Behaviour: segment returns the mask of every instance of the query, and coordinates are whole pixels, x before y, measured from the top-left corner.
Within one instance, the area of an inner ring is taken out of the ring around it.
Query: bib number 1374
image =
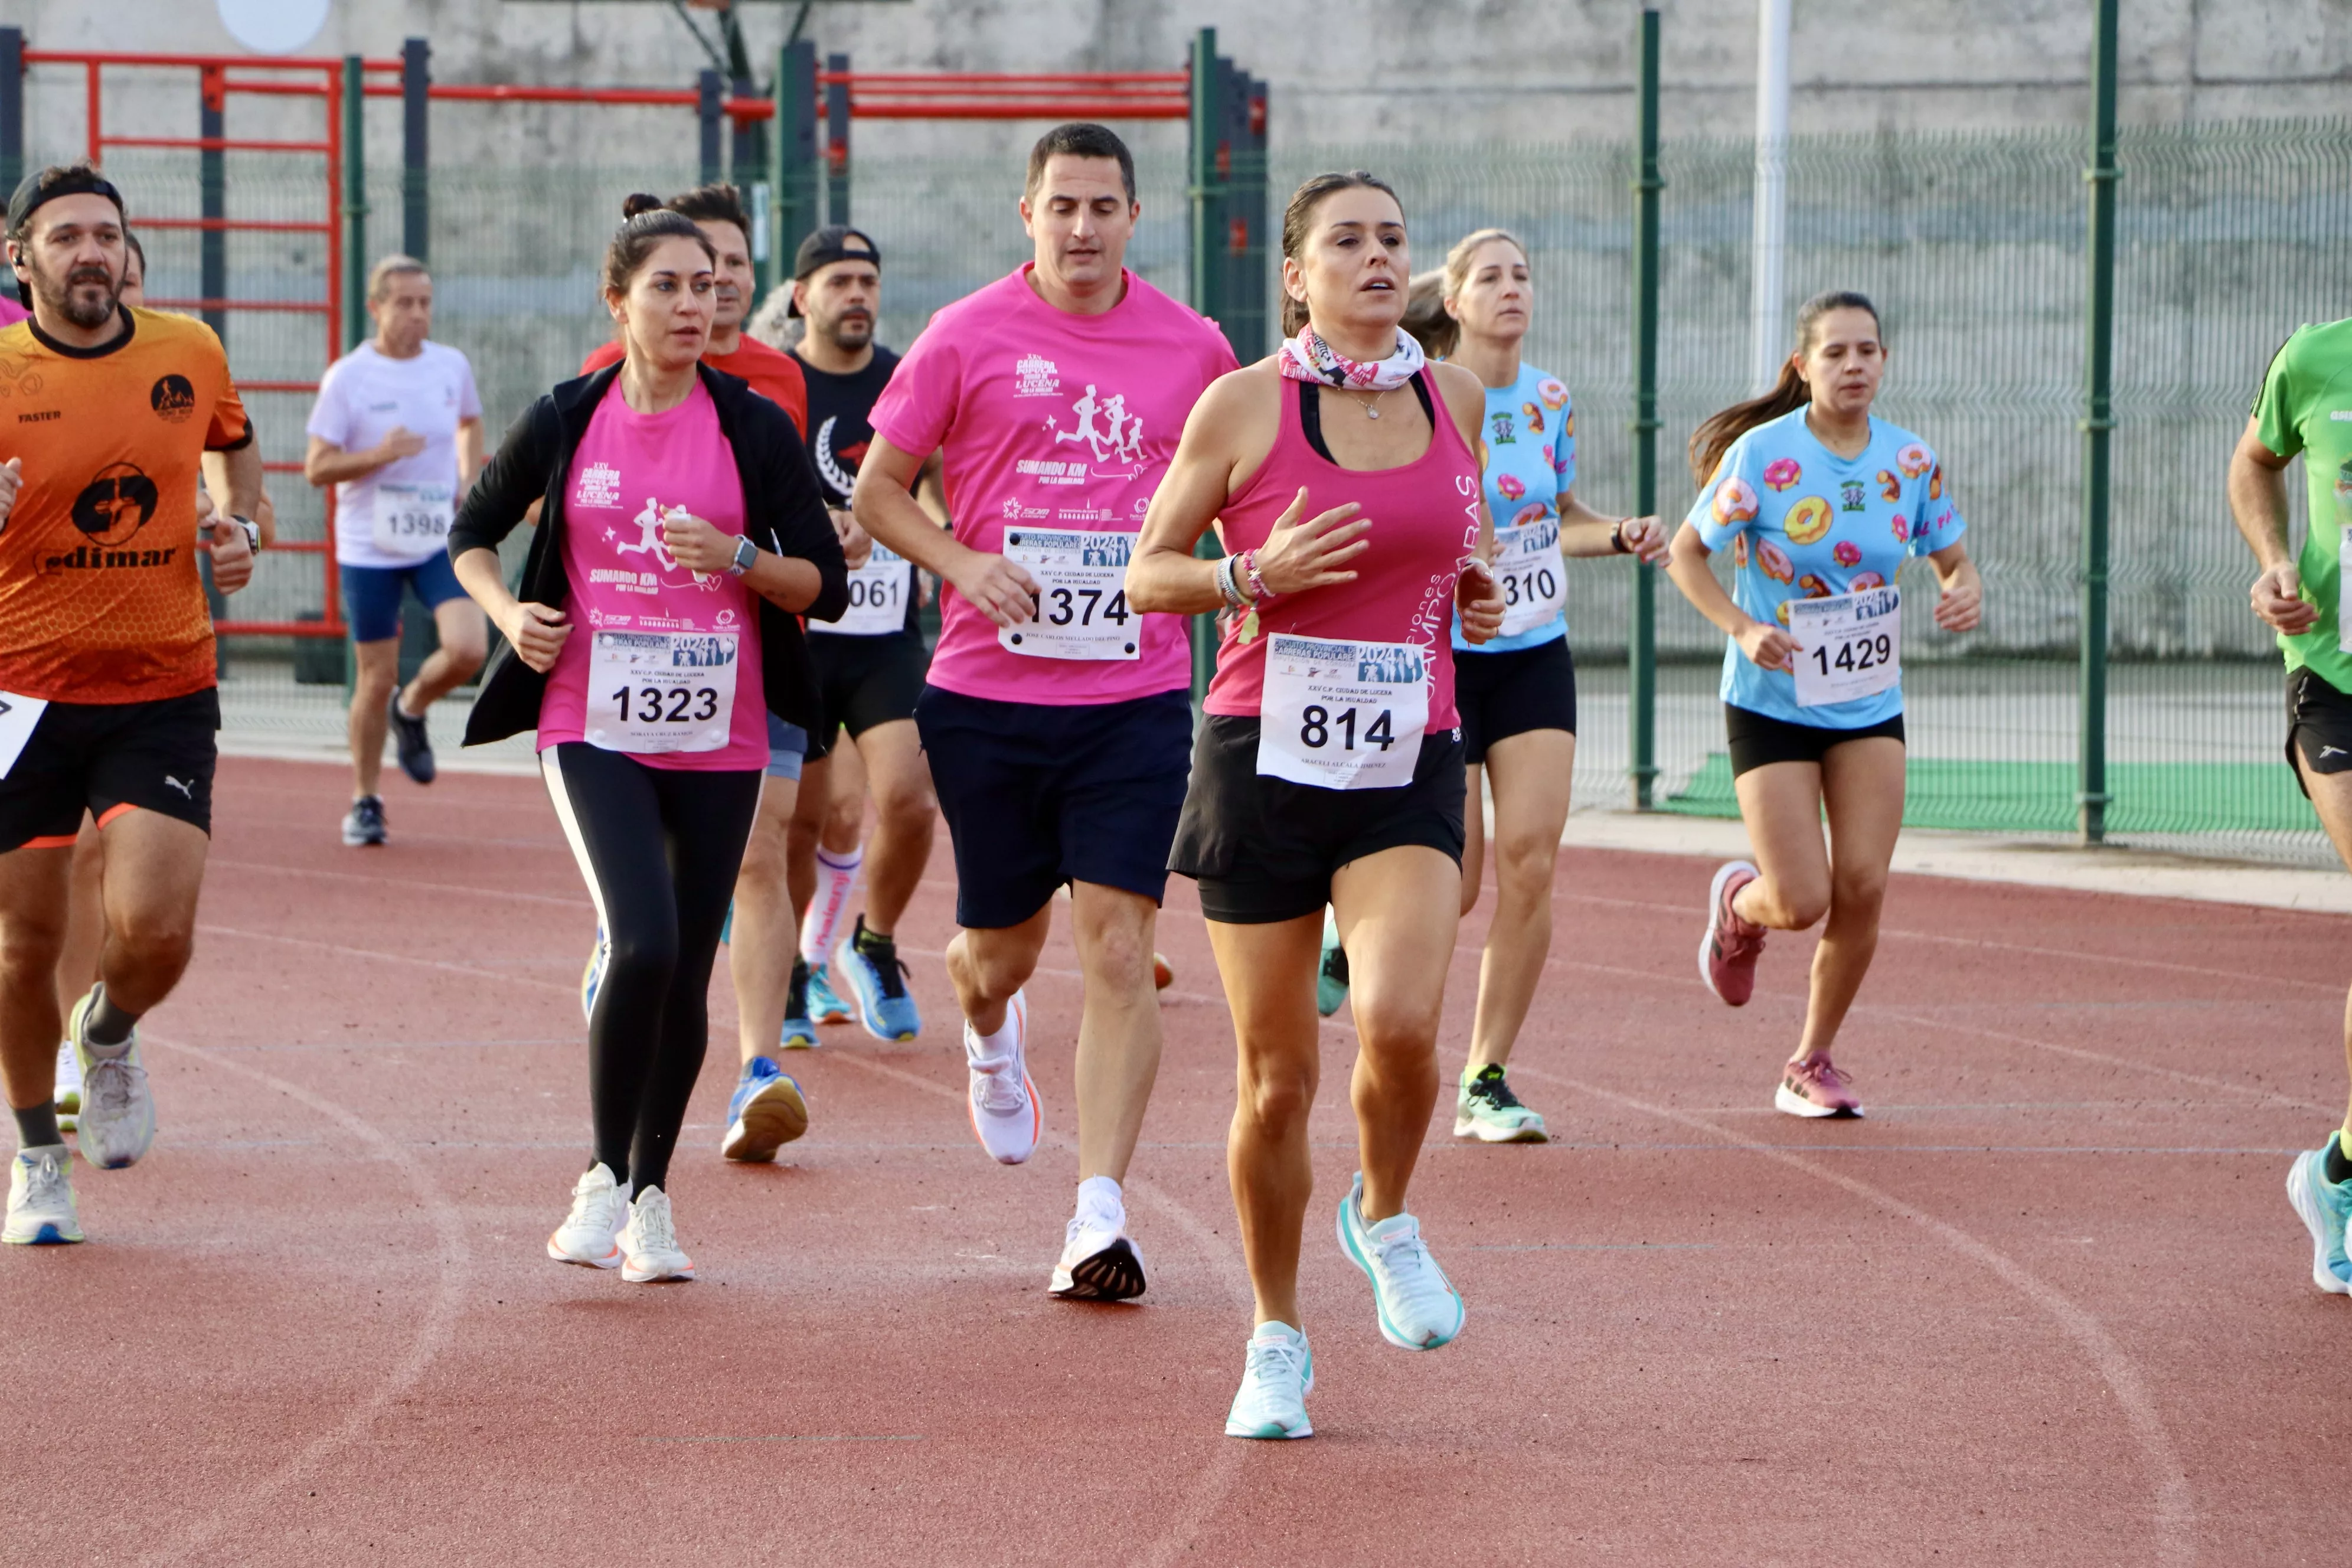
[[[1267,642],[1256,771],[1262,775],[1331,789],[1396,787],[1412,782],[1427,721],[1429,683],[1426,651],[1413,645],[1339,642],[1293,636],[1274,636]]]

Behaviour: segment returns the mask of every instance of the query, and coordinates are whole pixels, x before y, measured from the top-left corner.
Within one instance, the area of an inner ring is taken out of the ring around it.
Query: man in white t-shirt
[[[307,427],[306,478],[316,487],[335,486],[335,550],[357,666],[348,728],[355,777],[353,804],[341,826],[346,846],[382,845],[387,836],[378,783],[386,729],[393,731],[401,768],[419,784],[431,783],[436,772],[424,716],[430,704],[472,677],[483,662],[488,643],[484,616],[456,580],[446,545],[457,503],[482,464],[482,410],[468,363],[460,351],[430,341],[432,282],[422,262],[396,254],[378,261],[369,276],[368,304],[376,335],[329,367]],[[412,589],[434,615],[440,645],[405,689],[397,689],[403,588]]]

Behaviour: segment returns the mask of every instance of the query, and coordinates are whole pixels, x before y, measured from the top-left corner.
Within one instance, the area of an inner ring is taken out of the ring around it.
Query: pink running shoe
[[[1698,952],[1698,965],[1702,979],[1718,998],[1732,1006],[1745,1005],[1752,994],[1756,963],[1764,944],[1766,928],[1735,914],[1732,904],[1738,891],[1761,875],[1752,863],[1736,860],[1718,868],[1710,889],[1710,918]]]
[[[1852,1091],[1850,1076],[1834,1067],[1827,1057],[1814,1056],[1792,1060],[1786,1065],[1784,1079],[1775,1093],[1775,1110],[1801,1118],[1862,1118],[1865,1112]]]

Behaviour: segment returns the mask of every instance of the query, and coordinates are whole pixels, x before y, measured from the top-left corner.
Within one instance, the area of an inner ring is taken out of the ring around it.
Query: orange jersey
[[[701,362],[713,369],[745,380],[753,390],[782,407],[804,438],[808,425],[807,386],[797,358],[746,334],[740,336],[738,349],[725,356],[705,353]],[[625,355],[624,345],[616,339],[592,351],[583,360],[580,374],[584,376],[621,361]]]
[[[0,691],[84,703],[121,703],[181,697],[216,684],[214,636],[197,562],[196,504],[202,453],[242,447],[253,435],[215,333],[194,319],[133,309],[126,333],[96,350],[78,350],[47,336],[30,321],[0,331],[0,461],[21,460],[22,487],[0,532]]]

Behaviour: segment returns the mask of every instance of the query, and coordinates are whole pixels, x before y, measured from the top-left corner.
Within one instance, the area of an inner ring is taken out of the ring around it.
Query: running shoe
[[[821,1026],[849,1022],[853,1014],[830,984],[828,964],[819,963],[809,965],[806,993],[809,1017]]]
[[[17,1245],[48,1245],[82,1242],[83,1238],[70,1178],[70,1154],[63,1143],[20,1150],[11,1162],[5,1227],[0,1227],[0,1242]]]
[[[1067,1223],[1065,1247],[1053,1272],[1049,1291],[1056,1299],[1087,1300],[1125,1300],[1141,1295],[1147,1288],[1144,1266],[1139,1251],[1125,1232],[1123,1209],[1088,1204],[1082,1199],[1076,1215]]]
[[[693,1279],[695,1272],[693,1262],[677,1243],[669,1197],[656,1186],[639,1194],[628,1207],[628,1219],[616,1240],[625,1259],[622,1269],[623,1279],[630,1282],[642,1283]]]
[[[394,740],[398,764],[405,774],[420,785],[433,783],[436,775],[436,766],[425,719],[407,717],[400,709],[400,689],[396,687],[387,708],[388,726]]]
[[[554,1260],[607,1269],[621,1266],[623,1254],[615,1239],[629,1217],[628,1196],[606,1164],[599,1161],[579,1178],[572,1191],[572,1202],[567,1216],[547,1240],[547,1254]]]
[[[102,1054],[87,1039],[87,1021],[101,990],[95,985],[74,1007],[69,1025],[82,1079],[82,1103],[76,1134],[84,1161],[105,1169],[121,1169],[135,1163],[149,1152],[156,1132],[155,1110],[147,1078],[138,1052],[136,1028],[123,1044]]]
[[[2315,1240],[2313,1279],[2321,1290],[2341,1295],[2352,1295],[2352,1258],[2347,1258],[2347,1218],[2352,1218],[2352,1183],[2330,1184],[2325,1175],[2326,1146],[2297,1155],[2285,1180],[2289,1198]],[[14,1223],[15,1203],[12,1186],[11,1219]]]
[[[810,1121],[804,1097],[796,1080],[764,1056],[755,1056],[745,1063],[729,1106],[729,1123],[720,1146],[723,1159],[744,1163],[771,1163],[781,1146],[803,1136]]]
[[[869,931],[860,913],[852,935],[837,944],[833,961],[845,978],[865,1030],[878,1040],[910,1041],[919,1035],[921,1026],[919,1006],[906,987],[907,967],[897,955],[894,938]]]
[[[1548,1135],[1542,1116],[1519,1101],[1507,1081],[1503,1066],[1491,1063],[1475,1074],[1465,1068],[1459,1083],[1454,1137],[1472,1137],[1489,1143],[1548,1142]]]
[[[1317,1010],[1324,1017],[1333,1016],[1346,1001],[1349,987],[1349,973],[1347,956],[1340,945],[1334,914],[1327,908],[1317,986]]]
[[[1698,950],[1698,965],[1702,979],[1718,998],[1731,1006],[1744,1005],[1753,994],[1755,964],[1764,944],[1766,928],[1736,914],[1731,904],[1739,889],[1761,876],[1753,863],[1735,860],[1719,867],[1711,884],[1708,923]]]
[[[1833,1066],[1827,1057],[1814,1056],[1792,1060],[1786,1065],[1785,1076],[1775,1095],[1775,1110],[1801,1118],[1862,1118],[1865,1112],[1851,1088],[1852,1077]]]
[[[600,921],[592,952],[583,970],[580,987],[581,1003],[584,1020],[593,1023],[594,1003],[604,974],[608,954],[608,946],[604,929]]]
[[[814,1049],[818,1047],[819,1040],[810,1015],[809,995],[810,971],[804,960],[795,957],[788,986],[787,1005],[781,1032],[780,1047],[785,1049]]]
[[[1174,973],[1172,967],[1165,955],[1155,952],[1153,955],[1154,990],[1165,990],[1172,984]]]
[[[73,1049],[70,1039],[61,1040],[55,1072],[54,1102],[61,1131],[74,1131],[81,1100],[81,1082],[79,1060]]]
[[[342,842],[347,847],[383,846],[387,840],[387,832],[383,804],[379,796],[368,795],[355,800],[341,824]]]
[[[1462,1330],[1465,1314],[1464,1303],[1429,1252],[1413,1216],[1403,1213],[1370,1225],[1361,1216],[1362,1176],[1359,1172],[1339,1208],[1337,1229],[1344,1251],[1374,1286],[1380,1332],[1391,1343],[1407,1350],[1431,1350],[1450,1342]]]
[[[1032,1155],[1042,1132],[1042,1110],[1025,1065],[1026,995],[1017,991],[1008,1005],[1008,1017],[1015,1024],[1013,1049],[1000,1057],[983,1056],[981,1040],[967,1020],[963,1030],[969,1073],[969,1110],[973,1131],[984,1149],[1001,1163],[1022,1164]]]
[[[1228,1436],[1264,1439],[1306,1438],[1313,1435],[1303,1400],[1314,1387],[1313,1358],[1305,1334],[1288,1325],[1272,1321],[1259,1324],[1247,1344],[1244,1375],[1230,1410],[1224,1430]]]

